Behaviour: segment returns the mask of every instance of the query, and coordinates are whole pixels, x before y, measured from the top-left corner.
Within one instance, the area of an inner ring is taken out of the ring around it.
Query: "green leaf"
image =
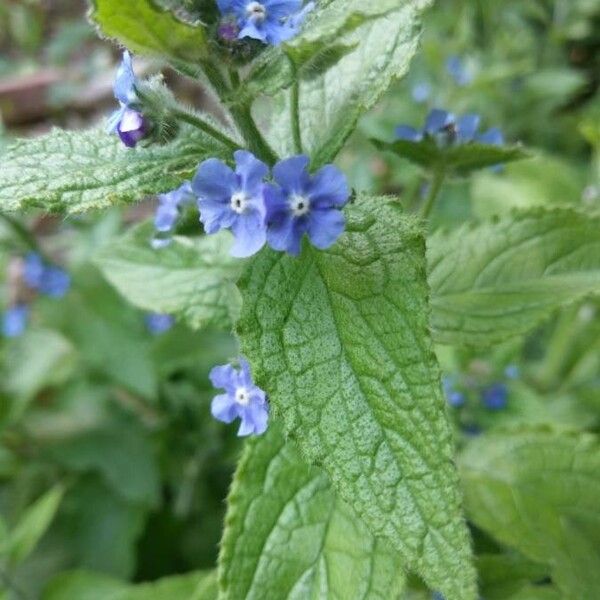
[[[348,505],[335,496],[326,474],[320,469],[308,467],[301,458],[295,446],[285,442],[280,426],[273,422],[266,434],[249,442],[239,465],[229,497],[225,532],[221,546],[219,579],[223,591],[222,598],[234,600],[266,598],[270,600],[303,600],[307,598],[321,598],[347,600],[397,598],[404,585],[404,574],[398,556],[386,541],[374,538]]]
[[[49,134],[29,140],[20,140],[3,153],[0,174],[0,210],[13,211],[37,207],[49,212],[81,213],[88,210],[109,207],[119,203],[130,203],[142,199],[145,195],[169,191],[191,176],[199,161],[210,156],[228,157],[231,151],[205,133],[183,127],[177,139],[167,145],[130,149],[126,148],[117,137],[106,133],[101,127],[83,132],[69,132],[55,129]]]
[[[259,384],[268,392],[275,415],[284,418],[286,432],[296,439],[308,462],[324,466],[341,498],[353,506],[374,535],[389,538],[406,567],[420,573],[432,588],[439,589],[450,600],[475,598],[475,587],[468,534],[462,518],[457,475],[452,462],[452,440],[439,383],[439,373],[429,337],[424,239],[416,221],[402,214],[399,204],[385,198],[360,197],[347,211],[347,231],[329,251],[321,252],[306,245],[300,259],[266,249],[254,259],[240,283],[244,303],[238,329],[243,353],[252,363]]]
[[[217,600],[217,584],[215,571],[198,571],[176,576],[166,577],[153,582],[131,585],[117,579],[96,572],[80,570],[58,574],[50,583],[42,596],[42,600]]]
[[[10,563],[17,564],[26,559],[33,550],[52,522],[63,497],[64,489],[62,485],[57,485],[51,489],[29,506],[15,527],[10,533],[6,545],[6,550]]]
[[[600,491],[600,446],[595,436],[583,434],[573,435],[542,431],[523,432],[483,436],[468,446],[461,459],[462,473],[469,518],[500,542],[515,548],[531,559],[549,566],[552,571],[552,580],[562,590],[565,599],[594,598],[600,585],[600,518],[597,508]]]
[[[407,159],[429,170],[467,175],[472,171],[526,158],[530,156],[518,145],[492,145],[475,142],[440,148],[432,138],[425,138],[421,141],[415,142],[404,140],[397,140],[391,143],[371,139],[372,143],[379,149],[383,151],[390,151],[399,156]]]
[[[91,20],[97,24],[102,34],[118,41],[135,53],[168,58],[172,63],[185,62],[195,63],[207,56],[207,42],[205,29],[182,22],[170,12],[158,6],[151,0],[128,0],[124,3],[120,0],[92,0]]]
[[[133,229],[122,238],[104,247],[96,257],[96,262],[106,278],[128,301],[145,310],[176,315],[186,320],[189,325],[195,328],[211,324],[229,328],[238,317],[241,301],[235,283],[242,269],[244,262],[229,255],[231,237],[228,233],[194,238],[176,236],[168,247],[154,251],[150,244],[154,231],[152,224],[147,223]]]
[[[483,345],[491,344],[523,334],[531,330],[558,308],[600,291],[600,218],[587,216],[569,209],[548,211],[538,209],[518,212],[498,220],[477,225],[466,225],[451,232],[438,232],[428,242],[429,282],[431,290],[432,327],[435,340],[441,343]]]
[[[429,4],[429,0],[407,0],[392,7],[392,2],[366,4],[358,1],[334,0],[325,5],[323,14],[332,14],[331,22],[326,21],[324,31],[320,33],[317,14],[313,21],[317,30],[316,36],[322,35],[326,38],[340,26],[349,30],[334,43],[338,46],[342,45],[348,50],[335,65],[315,77],[299,81],[298,114],[303,150],[311,156],[314,167],[331,162],[354,129],[360,116],[374,104],[393,82],[404,74],[416,50],[419,36],[418,18],[423,9]],[[295,153],[292,118],[293,106],[291,89],[276,95],[273,109],[269,116],[272,127],[269,137],[276,151],[282,156],[288,156]],[[313,35],[310,23],[298,39],[296,51],[303,55]],[[344,17],[352,25],[353,19],[360,24],[354,26],[344,25]],[[380,18],[367,18],[363,15],[374,14]]]

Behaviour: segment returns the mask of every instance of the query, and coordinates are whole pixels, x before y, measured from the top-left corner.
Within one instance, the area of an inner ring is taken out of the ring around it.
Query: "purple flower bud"
[[[125,109],[117,126],[117,132],[121,140],[126,146],[131,148],[136,146],[137,143],[144,138],[148,130],[148,125],[143,115],[139,112],[135,110],[127,108]]]
[[[254,384],[251,376],[249,364],[241,357],[239,361],[241,369],[237,370],[230,365],[217,366],[212,369],[209,376],[214,387],[224,389],[226,393],[214,396],[211,406],[211,413],[218,420],[229,424],[237,418],[242,421],[237,436],[258,435],[263,434],[267,427],[269,409],[265,392]]]
[[[217,33],[219,38],[227,42],[232,42],[238,39],[238,35],[240,30],[236,22],[229,18],[223,20],[219,25]]]

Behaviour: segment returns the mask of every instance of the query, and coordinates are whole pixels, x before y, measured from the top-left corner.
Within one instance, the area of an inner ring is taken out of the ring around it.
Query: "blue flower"
[[[147,328],[152,334],[157,335],[161,334],[171,329],[174,324],[175,320],[173,316],[168,314],[154,313],[150,313],[145,316],[145,323]]]
[[[483,404],[490,410],[501,410],[506,407],[508,399],[508,389],[503,383],[496,383],[483,390],[482,397]]]
[[[169,235],[175,226],[176,222],[179,217],[181,208],[197,199],[192,190],[191,182],[185,182],[178,188],[167,193],[158,195],[158,205],[155,213],[154,222],[156,230],[161,236],[154,239],[152,243],[154,247],[163,247],[169,244],[171,240]]]
[[[424,127],[420,130],[408,125],[401,125],[396,128],[396,135],[398,139],[413,142],[419,142],[426,138],[433,138],[438,144],[443,146],[476,142],[492,145],[501,145],[504,141],[501,131],[497,128],[492,128],[481,134],[478,133],[480,122],[480,116],[473,113],[463,115],[457,118],[454,114],[440,109],[433,109],[427,115]]]
[[[466,399],[464,394],[456,390],[454,386],[454,378],[445,375],[442,379],[442,384],[445,395],[449,404],[455,408],[459,408],[465,404]]]
[[[446,70],[454,80],[456,84],[462,87],[468,85],[472,82],[473,78],[472,72],[468,68],[464,62],[459,56],[453,55],[446,60]]]
[[[239,417],[242,421],[237,436],[260,435],[266,431],[269,411],[265,392],[254,384],[251,376],[249,364],[243,359],[239,360],[241,370],[236,370],[230,365],[217,366],[212,369],[209,376],[214,387],[224,389],[225,393],[214,397],[211,404],[211,413],[218,420],[226,423],[230,423]]]
[[[136,79],[133,69],[131,54],[125,51],[120,65],[118,69],[113,88],[115,98],[119,101],[120,107],[109,118],[107,125],[108,133],[117,133],[124,144],[129,147],[134,147],[148,132],[148,123],[142,114],[133,107],[138,99],[135,89]]]
[[[230,253],[236,257],[248,257],[262,248],[266,240],[264,185],[263,181],[269,171],[267,165],[259,160],[250,152],[239,150],[234,153],[236,165],[235,172],[220,160],[212,158],[201,163],[192,182],[193,192],[197,195],[201,221],[207,234],[212,234],[222,229],[230,228],[235,236],[235,242]]]
[[[505,376],[509,379],[513,379],[513,380],[518,378],[520,374],[520,370],[518,365],[512,364],[506,367],[504,372]]]
[[[222,15],[229,19],[233,15],[236,19],[239,30],[237,34],[237,39],[248,38],[253,38],[272,45],[277,45],[294,37],[298,32],[308,12],[314,8],[314,3],[310,2],[302,9],[303,0],[233,0],[217,0],[218,7]],[[228,40],[234,32],[228,28],[219,33],[226,34]]]
[[[417,103],[421,104],[426,102],[429,98],[431,94],[432,89],[430,84],[426,82],[417,82],[412,88],[411,93],[413,100]]]
[[[345,222],[344,216],[340,210],[346,203],[349,197],[349,189],[344,174],[334,165],[326,165],[312,176],[308,174],[309,157],[302,155],[298,155],[281,161],[274,166],[273,175],[278,185],[268,185],[265,189],[265,199],[267,210],[267,241],[272,248],[296,255],[300,252],[302,236],[306,233],[313,245],[320,249],[329,248],[338,238],[344,230]]]
[[[33,252],[28,254],[25,258],[23,269],[23,280],[30,289],[36,290],[43,294],[56,298],[64,296],[70,287],[71,279],[68,273],[62,269],[56,266],[46,264],[42,258],[38,253]]]
[[[2,318],[2,332],[4,336],[12,338],[20,336],[24,331],[27,325],[29,317],[29,307],[24,304],[16,304],[5,311]]]

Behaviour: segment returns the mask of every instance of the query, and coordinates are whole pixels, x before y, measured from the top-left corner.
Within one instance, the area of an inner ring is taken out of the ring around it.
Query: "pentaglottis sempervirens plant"
[[[217,575],[202,576],[193,599],[390,599],[434,596],[452,600],[475,600],[494,578],[508,581],[518,571],[522,588],[548,595],[517,596],[507,581],[486,598],[592,598],[598,576],[592,560],[600,535],[586,530],[588,519],[597,519],[599,445],[594,434],[552,427],[548,420],[510,428],[509,412],[522,384],[518,368],[508,363],[499,371],[468,359],[471,349],[518,340],[558,309],[600,292],[600,218],[577,208],[530,207],[436,231],[428,221],[444,183],[533,156],[518,144],[507,144],[499,127],[482,128],[480,115],[468,111],[458,116],[432,105],[424,125],[400,124],[383,139],[370,138],[377,149],[408,159],[424,171],[428,182],[416,207],[395,196],[379,196],[351,189],[348,173],[334,163],[360,119],[406,71],[419,46],[421,16],[429,0],[315,0],[189,0],[162,6],[151,0],[93,0],[89,15],[101,34],[125,48],[113,87],[117,106],[104,125],[82,132],[59,131],[13,144],[2,156],[0,203],[5,213],[33,209],[72,215],[159,196],[155,217],[100,248],[93,259],[107,280],[133,304],[147,311],[147,326],[155,335],[171,329],[175,318],[195,329],[210,327],[235,332],[240,350],[229,364],[214,365],[208,377],[215,389],[209,410],[217,421],[236,424],[238,436],[248,437],[229,495]],[[161,78],[136,75],[137,57],[159,59],[185,77],[203,83],[220,103],[225,118],[202,113],[179,101]],[[24,256],[23,282],[38,293],[60,298],[70,286],[69,274],[37,253]],[[4,315],[4,335],[17,337],[26,326],[32,298],[17,298]],[[459,87],[473,80],[456,57],[449,57],[446,68]],[[438,359],[450,347],[462,349],[443,382]],[[479,437],[494,413],[503,412],[507,427]],[[413,94],[417,102],[427,102],[432,87],[423,83]],[[494,543],[510,550],[485,554]],[[454,441],[456,430],[466,432],[459,446]]]

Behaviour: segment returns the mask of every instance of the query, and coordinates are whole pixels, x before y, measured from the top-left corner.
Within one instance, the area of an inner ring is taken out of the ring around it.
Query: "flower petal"
[[[267,16],[270,19],[278,21],[286,17],[288,17],[301,10],[303,2],[303,0],[262,0],[262,4],[266,8]]]
[[[308,188],[308,192],[311,202],[311,207],[321,208],[342,207],[347,201],[350,193],[348,187],[346,178],[343,172],[334,165],[326,165],[317,172],[313,177]]]
[[[216,201],[225,201],[229,202],[231,195],[236,191],[237,185],[237,178],[234,172],[223,162],[214,158],[203,161],[200,165],[192,181],[192,189],[201,201],[205,199]]]
[[[128,105],[136,100],[136,96],[134,87],[136,78],[133,70],[131,54],[127,51],[124,51],[122,61],[118,68],[113,88],[115,98],[124,105]]]
[[[344,230],[345,226],[345,219],[343,214],[338,210],[333,209],[325,210],[316,209],[311,211],[308,220],[308,235],[310,240],[313,245],[320,249],[327,249],[335,242]]]
[[[239,406],[230,394],[221,394],[214,397],[211,403],[211,414],[218,420],[226,423],[230,423],[239,416]]]
[[[437,133],[455,121],[454,115],[443,110],[438,109],[434,109],[427,115],[424,131],[431,135]]]
[[[457,122],[457,140],[460,142],[468,142],[473,140],[479,126],[480,120],[480,116],[476,114],[467,114],[460,117]]]
[[[242,258],[248,257],[259,251],[264,245],[266,241],[266,228],[263,215],[254,210],[250,210],[236,217],[231,227],[233,233],[235,237],[235,241],[231,249],[230,254],[235,257]]]
[[[397,139],[415,142],[421,141],[423,137],[422,133],[413,127],[406,125],[400,125],[395,130]]]
[[[234,394],[238,383],[238,372],[229,364],[225,365],[214,366],[209,373],[209,379],[215,388],[225,389],[229,393]]]
[[[478,136],[477,140],[485,144],[496,145],[502,145],[504,142],[504,136],[499,128],[493,127],[495,128],[491,128],[482,134]]]
[[[241,179],[242,189],[250,195],[254,195],[259,190],[262,185],[263,179],[269,175],[269,167],[263,162],[258,159],[250,152],[243,150],[239,150],[234,153],[236,165],[236,173]]]
[[[200,215],[200,219],[207,234],[213,234],[224,228],[229,228],[235,220],[236,214],[231,209],[229,203],[224,201],[220,202],[207,199],[199,199],[197,204]]]
[[[307,155],[297,155],[281,161],[277,163],[273,169],[273,175],[276,182],[288,193],[301,193],[305,191],[311,181],[307,169],[310,161]]]

